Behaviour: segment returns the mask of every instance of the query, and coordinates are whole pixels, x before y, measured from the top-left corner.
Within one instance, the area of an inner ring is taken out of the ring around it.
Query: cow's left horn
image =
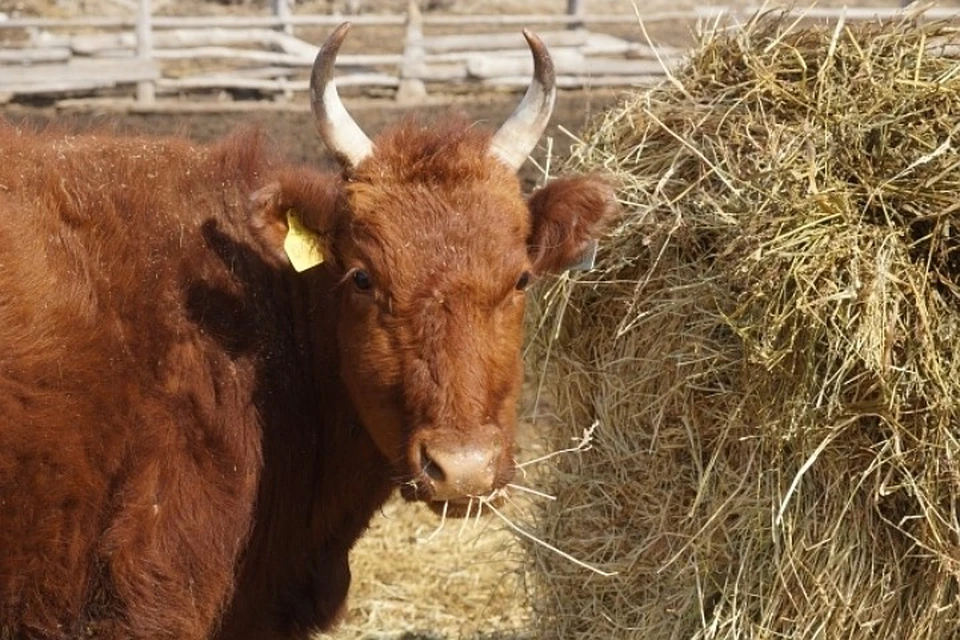
[[[339,49],[351,26],[348,22],[342,24],[327,38],[316,57],[312,70],[310,87],[311,95],[311,104],[316,126],[322,140],[344,168],[349,169],[355,167],[373,152],[373,143],[346,110],[339,97],[333,77],[334,73],[334,65]]]
[[[491,152],[513,168],[518,170],[528,156],[532,152],[546,128],[552,112],[556,96],[556,81],[554,65],[546,46],[537,35],[524,28],[523,34],[527,41],[533,57],[534,65],[533,78],[521,102],[513,113],[495,134],[491,144]]]

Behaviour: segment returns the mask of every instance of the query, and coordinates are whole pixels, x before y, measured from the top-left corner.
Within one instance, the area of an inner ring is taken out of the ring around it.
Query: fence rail
[[[102,96],[131,101],[146,109],[160,97],[188,99],[221,95],[287,100],[308,88],[308,73],[318,45],[295,36],[298,29],[336,26],[345,19],[341,16],[292,14],[285,0],[273,0],[274,15],[254,16],[184,17],[152,16],[149,0],[137,0],[135,15],[119,17],[19,18],[0,20],[0,39],[9,42],[0,52],[0,103],[16,100],[57,100],[83,96]],[[569,1],[570,15],[421,15],[413,1],[405,15],[363,15],[349,17],[357,28],[404,27],[405,33],[395,52],[368,54],[344,54],[338,57],[338,85],[363,90],[391,90],[398,101],[415,101],[436,90],[475,90],[526,85],[533,65],[518,28],[505,32],[505,27],[536,26],[555,57],[559,87],[630,86],[655,80],[680,59],[682,52],[668,47],[655,47],[602,32],[605,25],[637,23],[637,15],[584,14],[576,0]],[[722,16],[745,20],[760,8],[711,8],[643,14],[643,23],[712,21]],[[889,19],[901,14],[901,10],[873,8],[839,9],[814,8],[789,11],[800,17],[819,20]],[[452,35],[430,32],[464,26],[489,29],[489,33]],[[929,19],[956,19],[959,10],[931,8],[922,14]],[[15,35],[20,41],[17,46],[10,45]]]

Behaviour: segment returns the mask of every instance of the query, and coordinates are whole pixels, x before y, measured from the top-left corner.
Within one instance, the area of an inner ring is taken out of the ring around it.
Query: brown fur
[[[376,154],[345,177],[282,165],[256,132],[242,132],[208,147],[179,139],[25,132],[0,124],[0,499],[0,638],[302,638],[337,621],[350,581],[347,554],[374,511],[397,485],[412,499],[431,499],[421,452],[476,445],[497,446],[496,487],[510,479],[524,302],[515,284],[524,271],[554,272],[573,260],[615,207],[609,187],[590,178],[558,182],[541,190],[526,207],[515,175],[488,155],[489,134],[455,119],[427,129],[411,122],[376,140]],[[296,275],[279,249],[291,207],[326,241],[327,262]],[[359,292],[350,279],[358,268],[368,271],[374,288]]]

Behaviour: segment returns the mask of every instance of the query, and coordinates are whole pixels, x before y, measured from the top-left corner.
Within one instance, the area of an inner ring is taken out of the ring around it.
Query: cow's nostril
[[[420,451],[421,463],[421,468],[425,476],[431,480],[438,483],[445,481],[446,475],[442,467],[433,460],[428,453],[425,445],[421,445]]]

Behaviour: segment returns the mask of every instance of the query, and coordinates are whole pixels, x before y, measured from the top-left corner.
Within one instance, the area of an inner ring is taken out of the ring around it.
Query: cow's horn
[[[348,22],[342,24],[327,38],[316,57],[312,70],[310,87],[311,95],[311,104],[316,126],[322,140],[344,168],[349,169],[355,167],[373,152],[373,143],[346,110],[339,97],[333,77],[334,73],[334,65],[339,49],[351,26]]]
[[[533,56],[534,66],[533,78],[521,102],[513,113],[495,134],[491,144],[491,152],[512,168],[518,169],[533,150],[546,128],[552,112],[556,96],[556,81],[554,65],[546,46],[536,34],[524,29],[523,34],[527,41]]]

